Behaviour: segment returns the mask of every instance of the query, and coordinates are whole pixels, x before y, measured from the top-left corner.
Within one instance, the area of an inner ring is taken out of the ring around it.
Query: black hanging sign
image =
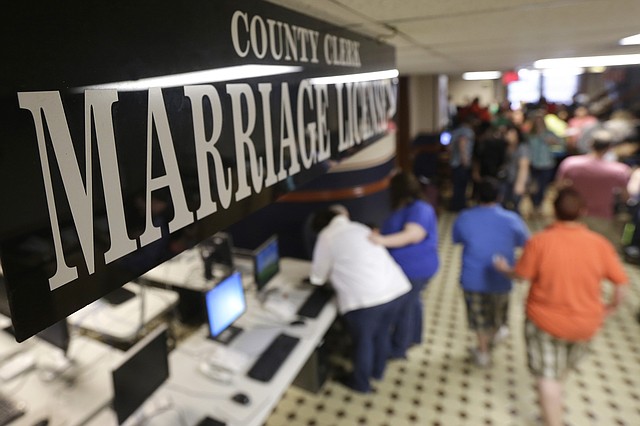
[[[357,34],[263,1],[200,0],[188,2],[135,1],[131,2],[14,2],[3,9],[3,63],[0,81],[0,252],[16,339],[23,340],[267,204],[325,172],[332,165],[392,131],[395,111],[394,48]]]

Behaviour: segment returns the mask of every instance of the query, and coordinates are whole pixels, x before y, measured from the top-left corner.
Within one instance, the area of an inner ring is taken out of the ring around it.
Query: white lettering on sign
[[[233,126],[236,151],[236,165],[238,181],[238,188],[235,195],[237,201],[248,197],[253,193],[259,193],[262,188],[264,174],[262,161],[257,156],[253,140],[251,138],[255,128],[256,118],[256,107],[255,98],[249,84],[229,84],[227,87],[227,93],[231,96],[232,104]],[[250,188],[247,182],[247,173],[246,169],[247,159],[245,154],[248,154],[248,160],[250,168],[252,188]],[[243,98],[247,107],[243,112],[242,105]]]
[[[331,157],[331,134],[329,130],[329,111],[336,112],[338,141],[337,150],[342,152],[387,130],[388,121],[395,113],[395,94],[391,80],[329,85],[312,85],[304,79],[295,93],[291,93],[288,82],[281,83],[279,99],[273,99],[272,83],[260,83],[256,91],[250,84],[227,84],[225,89],[231,104],[231,117],[224,121],[221,97],[213,85],[184,86],[184,94],[190,103],[199,192],[201,203],[195,212],[190,211],[187,204],[166,107],[161,88],[150,89],[148,95],[146,150],[146,194],[145,229],[139,237],[140,247],[162,238],[161,229],[153,224],[152,201],[154,192],[163,189],[168,190],[175,214],[169,225],[170,234],[230,206],[233,200],[240,201]],[[51,163],[56,161],[88,273],[93,274],[95,270],[92,175],[98,166],[101,174],[111,246],[104,254],[105,263],[109,263],[137,250],[136,241],[129,238],[127,233],[112,109],[119,100],[116,90],[87,90],[84,95],[85,103],[84,177],[75,151],[60,94],[56,91],[42,92],[18,92],[19,106],[31,112],[34,123],[56,259],[56,272],[49,279],[50,290],[54,290],[78,278],[77,268],[68,266],[65,260],[58,206],[54,192]],[[224,126],[230,121],[235,149],[235,166],[224,166],[218,146]],[[271,122],[279,123],[279,149],[276,153]],[[152,157],[162,162],[164,174],[154,175]],[[205,113],[210,113],[213,125],[209,136],[205,134]],[[263,129],[256,129],[258,113],[263,124]],[[94,144],[97,148],[97,157],[91,155]],[[210,170],[209,157],[212,161],[214,170]],[[98,158],[98,164],[92,163],[92,158]],[[205,112],[205,99],[210,106]],[[295,115],[291,99],[295,102]]]
[[[102,179],[106,216],[111,244],[103,256],[107,264],[163,237],[161,229],[152,222],[154,191],[165,190],[171,198],[174,214],[168,225],[169,234],[229,208],[233,201],[240,201],[292,176],[387,131],[389,119],[395,114],[396,103],[394,87],[390,80],[328,85],[311,85],[308,80],[303,80],[292,90],[287,82],[280,83],[279,96],[273,96],[273,83],[261,83],[256,86],[244,83],[226,84],[223,97],[213,85],[184,86],[185,104],[190,103],[191,109],[179,110],[190,112],[193,125],[193,140],[180,140],[181,144],[190,143],[194,146],[200,204],[196,211],[189,211],[167,110],[161,88],[149,89],[145,139],[138,143],[146,143],[145,186],[145,227],[137,241],[128,237],[112,111],[120,101],[116,90],[85,90],[84,95],[84,160],[77,157],[60,92],[18,92],[19,107],[30,112],[33,118],[55,255],[56,270],[49,279],[49,288],[54,290],[79,278],[77,267],[67,265],[59,215],[68,208],[58,204],[66,198],[88,274],[95,274],[93,175],[98,168]],[[256,42],[273,29],[282,28],[284,34],[294,28],[278,22],[262,24],[258,18],[239,13],[234,18],[240,28],[257,31]],[[314,59],[313,35],[307,31],[305,48],[281,45],[277,55]],[[232,131],[235,157],[232,166],[223,162],[219,146],[225,127]],[[272,51],[269,43],[256,43],[249,37],[239,37],[233,42],[246,56],[257,46],[257,54]],[[55,193],[52,173],[58,169],[64,193]],[[337,138],[337,152],[331,153],[330,122]],[[356,57],[352,45],[352,52],[330,60],[353,61]],[[230,117],[223,117],[223,101],[230,103]],[[279,139],[275,142],[272,124],[279,125]],[[205,122],[213,123],[207,135]],[[153,165],[164,171],[159,175]]]
[[[161,238],[161,230],[152,223],[152,192],[164,188],[168,188],[173,202],[174,212],[174,217],[169,223],[169,232],[174,232],[194,222],[193,214],[188,209],[185,195],[171,134],[167,115],[161,89],[155,88],[149,90],[147,129],[146,206],[145,214],[146,222],[145,232],[139,238],[142,247]],[[153,177],[152,163],[153,146],[152,139],[154,127],[158,138],[160,152],[166,173],[161,176]]]
[[[324,54],[325,62],[330,65],[361,67],[361,63],[359,51],[360,44],[358,42],[338,37],[327,33],[324,38]]]
[[[251,57],[261,60],[266,58],[279,61],[295,62],[317,64],[322,56],[327,65],[338,66],[361,67],[360,46],[359,42],[330,34],[325,34],[321,43],[321,35],[318,31],[263,17],[259,15],[250,16],[245,12],[238,10],[232,15],[231,24],[231,36],[232,44],[237,55],[242,58]],[[324,50],[323,54],[318,50],[322,48]]]
[[[105,197],[106,212],[109,224],[111,247],[104,255],[106,264],[136,250],[136,242],[129,239],[126,228],[123,202],[120,186],[120,176],[116,155],[114,131],[111,113],[112,104],[119,100],[116,90],[85,91],[85,185],[83,182],[59,92],[18,92],[19,106],[30,111],[34,119],[49,215],[51,224],[56,260],[56,272],[49,280],[51,291],[77,278],[77,268],[68,266],[65,261],[45,137],[45,117],[47,129],[50,135],[54,155],[58,165],[67,198],[89,274],[94,274],[93,192],[92,181],[93,170],[92,157],[91,124],[95,123],[96,142]]]
[[[216,146],[222,132],[222,107],[219,95],[214,86],[188,86],[184,88],[185,94],[191,100],[197,164],[199,189],[201,204],[196,213],[197,218],[201,219],[217,211],[217,204],[211,196],[211,179],[208,164],[208,155],[213,159],[215,170],[215,180],[218,197],[223,208],[228,208],[231,202],[232,192],[231,188],[232,176],[231,168],[224,169],[221,155]],[[205,134],[204,108],[203,106],[205,98],[209,100],[211,106],[213,126],[211,137],[207,138]]]

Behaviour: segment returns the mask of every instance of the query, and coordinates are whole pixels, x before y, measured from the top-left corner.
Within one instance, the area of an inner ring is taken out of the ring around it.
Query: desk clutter
[[[177,256],[70,316],[66,319],[18,345],[11,334],[10,320],[0,315],[6,328],[0,334],[0,426],[48,424],[103,426],[118,425],[262,425],[291,383],[304,387],[301,376],[309,377],[309,367],[321,372],[327,368],[311,366],[316,351],[337,315],[331,292],[308,283],[310,262],[280,257],[277,237],[271,237],[253,251],[235,251],[226,235],[217,233],[214,238]]]

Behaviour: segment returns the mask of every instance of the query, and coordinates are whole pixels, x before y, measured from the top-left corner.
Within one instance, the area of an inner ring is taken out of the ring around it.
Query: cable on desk
[[[194,391],[190,388],[176,384],[176,383],[169,382],[166,386],[167,388],[172,389],[182,394],[190,397],[206,399],[214,398],[219,399],[224,399],[228,396],[216,393],[200,391]]]
[[[98,304],[92,309],[86,312],[81,313],[83,314],[76,323],[76,326],[81,329],[85,327],[83,324],[85,317],[95,316],[97,318],[96,321],[103,322],[103,318],[97,315],[102,314],[110,321],[116,322],[128,325],[132,324],[131,323],[130,319],[126,317],[120,316],[123,313],[114,312],[114,309],[107,309],[108,305],[104,302],[98,300]]]
[[[78,341],[78,337],[81,336],[80,327],[72,325],[67,322],[69,328],[70,342],[70,346],[73,345],[73,355],[76,356],[80,353],[82,353],[82,351],[88,344],[90,340]],[[69,354],[70,359],[72,354]],[[72,352],[69,349],[68,352]]]
[[[8,387],[3,389],[7,394],[11,395],[15,394],[21,390],[25,385],[29,378],[29,376],[28,372],[22,374],[16,378],[17,385],[13,388]]]
[[[171,400],[169,406],[157,409],[149,415],[145,417],[143,421],[145,425],[148,421],[164,413],[169,412],[173,412],[177,413],[181,426],[189,426],[185,419],[183,411],[172,402]]]
[[[281,319],[274,318],[275,314],[262,312],[256,312],[252,313],[253,317],[246,320],[245,321],[249,322],[253,329],[280,329],[285,328],[289,325],[290,321],[281,320]],[[253,320],[260,320],[256,321]]]
[[[181,425],[184,426],[189,426],[184,416],[184,413],[182,409],[175,407],[171,408],[169,408],[168,411],[174,411],[177,413],[180,420]]]
[[[69,322],[71,326],[81,328],[81,324],[84,322],[85,318],[95,314],[95,312],[103,310],[107,306],[106,303],[98,299],[73,315],[75,320]]]
[[[88,363],[84,365],[79,363],[75,363],[72,367],[74,370],[74,374],[73,378],[76,383],[82,378],[86,375],[91,373],[95,371],[95,366],[102,364],[103,359],[108,359],[113,357],[116,355],[116,351],[113,347],[109,346],[109,350],[104,350],[104,352],[92,360]],[[89,345],[88,344],[90,340],[85,341],[85,345]],[[88,340],[92,338],[87,337]]]
[[[177,346],[175,350],[179,353],[182,353],[192,358],[199,359],[203,358],[210,354],[213,350],[210,348],[202,348],[198,350],[190,351],[192,350],[187,350],[180,346]]]
[[[176,384],[171,382],[166,383],[166,387],[182,394],[186,396],[208,400],[212,398],[219,399],[227,399],[229,395],[223,395],[211,393],[193,391],[189,388],[182,386]],[[235,423],[242,424],[246,424],[246,420],[249,418],[238,419],[237,417],[231,415],[224,410],[219,407],[216,407],[217,412],[219,412],[220,417],[224,419],[231,419]],[[262,406],[258,405],[257,407],[259,408]]]
[[[169,338],[168,346],[170,351],[177,345],[179,333],[176,329],[177,327],[176,321],[179,321],[179,313],[178,309],[179,295],[174,303],[171,303],[169,293],[176,293],[175,289],[168,283],[141,277],[141,279],[132,281],[141,287],[144,286],[153,288],[166,291],[166,294],[160,294],[153,291],[146,291],[146,297],[154,297],[167,304],[170,308],[162,311],[161,315],[168,328]],[[175,257],[165,262],[166,263],[171,262]],[[148,321],[145,325],[145,328],[148,324]],[[171,339],[173,340],[173,344],[171,343]]]
[[[136,333],[136,338],[141,339],[144,335],[145,322],[146,300],[146,296],[147,290],[145,286],[139,284],[139,290],[138,295],[140,298],[140,313],[138,329]]]

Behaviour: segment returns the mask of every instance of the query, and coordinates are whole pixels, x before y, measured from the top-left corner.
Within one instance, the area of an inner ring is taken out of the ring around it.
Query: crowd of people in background
[[[492,365],[492,347],[509,333],[508,310],[513,278],[524,278],[531,283],[526,305],[525,337],[529,369],[536,380],[542,414],[546,425],[562,425],[563,384],[569,371],[575,367],[609,314],[620,305],[628,279],[619,257],[623,227],[614,218],[624,210],[632,223],[638,219],[640,209],[629,208],[640,198],[640,166],[639,121],[627,112],[617,111],[604,118],[590,115],[588,105],[556,106],[543,101],[515,111],[506,103],[492,113],[476,100],[456,110],[447,151],[451,173],[450,210],[457,213],[452,229],[451,241],[462,245],[462,265],[459,279],[466,308],[468,329],[477,336],[475,347],[470,348],[471,360],[484,369]],[[311,281],[318,285],[330,280],[336,292],[339,309],[352,340],[352,371],[341,380],[347,387],[360,392],[372,392],[370,379],[382,379],[387,359],[405,359],[409,348],[422,342],[424,314],[422,293],[439,268],[437,211],[425,200],[424,189],[412,172],[397,172],[390,181],[390,216],[377,229],[352,221],[346,208],[338,205],[316,213],[313,226],[318,235],[313,255]],[[524,216],[549,226],[531,236]],[[601,284],[607,279],[615,288],[609,301],[602,301]],[[640,243],[640,225],[629,232],[627,244]],[[523,200],[528,197],[529,209],[523,209]]]
[[[481,107],[477,98],[467,105],[458,107],[450,123],[451,138],[448,150],[451,173],[451,194],[450,210],[459,211],[466,207],[482,177],[492,177],[500,182],[500,199],[504,207],[530,217],[543,216],[542,206],[549,189],[574,184],[580,188],[586,186],[581,180],[586,173],[579,173],[578,183],[570,181],[564,173],[558,174],[559,166],[570,157],[584,155],[581,160],[572,159],[568,161],[574,171],[582,161],[582,168],[598,176],[598,183],[603,176],[606,182],[599,185],[602,189],[597,200],[589,198],[588,215],[609,219],[622,208],[630,195],[640,194],[640,188],[628,187],[632,170],[640,164],[640,118],[630,111],[620,110],[597,116],[590,113],[588,104],[557,105],[546,102],[543,98],[535,104],[522,105],[515,111],[508,102],[501,103],[492,114],[490,107]],[[521,202],[526,196],[530,201],[530,209],[522,210]]]
[[[621,256],[640,258],[640,210],[637,206],[640,194],[640,118],[627,111],[618,110],[600,117],[590,114],[589,105],[550,105],[544,99],[514,112],[506,102],[493,115],[476,100],[458,110],[453,123],[448,151],[451,170],[451,211],[460,212],[453,226],[453,242],[463,244],[461,283],[466,304],[469,329],[477,334],[477,347],[471,349],[475,364],[484,367],[491,365],[491,348],[500,327],[504,325],[512,278],[521,278],[531,282],[526,304],[525,337],[529,370],[535,378],[544,423],[549,426],[563,424],[564,383],[569,372],[575,368],[608,315],[620,305],[628,279],[620,260]],[[525,224],[517,215],[544,221],[545,228],[530,238]],[[615,287],[609,300],[602,301],[602,285],[606,280]],[[553,199],[553,215],[543,209],[544,201]],[[523,255],[516,261],[513,250],[523,246]],[[522,201],[527,196],[530,202],[528,210],[522,209]]]

